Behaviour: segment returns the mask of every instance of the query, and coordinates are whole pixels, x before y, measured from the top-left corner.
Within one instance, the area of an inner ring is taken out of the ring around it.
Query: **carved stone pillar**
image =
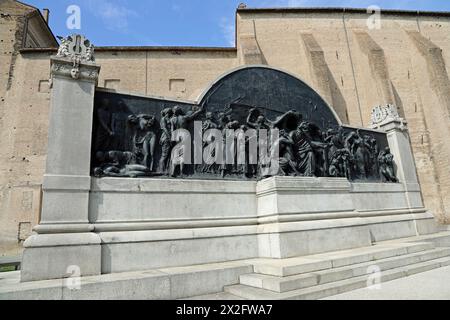
[[[386,132],[391,153],[394,155],[396,173],[400,183],[404,185],[408,202],[410,208],[421,208],[424,206],[423,202],[414,159],[409,137],[406,120],[400,117],[395,106],[390,105],[375,107],[372,112],[371,128]]]
[[[57,55],[51,58],[51,74],[52,80],[51,103],[47,161],[43,185],[43,202],[40,224],[34,228],[35,234],[28,238],[24,244],[25,249],[23,257],[21,276],[22,281],[32,281],[67,277],[68,273],[76,272],[83,276],[101,274],[101,251],[99,235],[92,233],[94,227],[90,224],[88,215],[89,193],[91,184],[90,169],[94,96],[100,68],[93,60],[93,47],[87,39],[76,34],[63,40]]]

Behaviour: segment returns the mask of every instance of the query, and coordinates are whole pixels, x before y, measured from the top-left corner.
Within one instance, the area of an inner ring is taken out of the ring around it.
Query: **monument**
[[[391,105],[374,108],[371,128],[356,128],[344,125],[330,106],[304,82],[287,72],[267,66],[251,65],[231,70],[210,85],[198,101],[194,102],[118,93],[95,87],[101,67],[95,63],[93,45],[81,34],[63,38],[57,54],[51,58],[52,88],[48,152],[41,221],[34,229],[35,234],[26,240],[21,275],[21,282],[68,278],[68,271],[75,265],[82,279],[97,276],[130,272],[225,263],[215,268],[215,286],[235,284],[224,270],[232,269],[241,274],[254,272],[258,261],[274,261],[342,250],[368,247],[383,241],[429,234],[437,231],[433,216],[424,208],[405,122]],[[194,289],[168,293],[164,298],[181,298],[211,292],[211,288]],[[107,297],[124,297],[129,289],[116,290]],[[243,260],[246,266],[232,264]]]

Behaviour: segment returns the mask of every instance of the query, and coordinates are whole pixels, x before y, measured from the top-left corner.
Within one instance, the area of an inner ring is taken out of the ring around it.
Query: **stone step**
[[[302,289],[280,293],[263,289],[240,284],[238,285],[228,286],[224,288],[225,292],[245,299],[254,300],[315,300],[366,287],[368,284],[368,275],[365,275],[356,277]],[[418,263],[382,272],[380,277],[381,283],[390,281],[404,277],[450,265],[450,257],[446,257]]]
[[[179,299],[182,300],[187,300],[202,301],[217,300],[222,301],[227,300],[231,301],[238,300],[244,300],[244,298],[233,295],[229,293],[223,292],[218,293],[191,297],[184,299]]]
[[[434,245],[431,243],[407,243],[397,244],[393,243],[391,244],[381,244],[370,247],[354,249],[331,253],[326,253],[302,257],[274,260],[276,259],[261,259],[253,263],[255,273],[283,277],[324,270],[377,260],[397,256],[433,249]]]
[[[249,263],[237,262],[214,263],[210,264],[167,268],[121,273],[106,274],[97,276],[81,277],[80,286],[76,291],[67,286],[63,279],[28,282],[20,282],[20,272],[0,273],[0,300],[83,300],[87,299],[96,300],[172,300],[195,296],[215,294],[223,291],[223,286],[239,283],[239,275],[251,273],[253,269]],[[232,296],[226,294],[217,296],[223,298]]]
[[[439,258],[450,256],[450,248],[438,248],[429,250],[377,260],[357,264],[349,266],[328,269],[326,270],[292,276],[282,277],[253,273],[240,276],[240,284],[282,293],[332,282],[351,278],[367,274],[368,268],[375,265],[382,271],[384,271],[396,268]]]

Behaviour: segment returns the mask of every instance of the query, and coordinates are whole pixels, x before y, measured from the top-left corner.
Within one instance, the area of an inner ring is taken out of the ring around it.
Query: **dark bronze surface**
[[[225,129],[279,129],[279,139],[270,143],[279,147],[279,171],[274,175],[345,177],[351,180],[364,181],[397,182],[393,158],[388,148],[387,138],[384,133],[341,126],[333,111],[316,92],[300,80],[284,72],[262,67],[250,67],[230,73],[212,86],[198,105],[167,100],[134,96],[102,91],[96,91],[92,161],[92,172],[97,176],[135,177],[148,176],[214,179],[259,179],[267,176],[262,173],[261,164],[236,164],[231,165],[201,164],[176,164],[171,161],[174,145],[171,136],[173,130],[186,129],[193,135],[193,121],[201,121],[203,130],[212,129],[221,130],[225,137]]]

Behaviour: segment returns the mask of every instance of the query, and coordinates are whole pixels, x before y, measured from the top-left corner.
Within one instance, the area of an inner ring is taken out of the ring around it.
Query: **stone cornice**
[[[79,63],[78,65],[74,65],[74,63],[71,59],[67,58],[62,58],[54,56],[51,59],[51,76],[60,76],[70,78],[76,80],[80,80],[97,81],[99,76],[100,66],[94,63],[86,62]]]
[[[298,13],[309,14],[313,13],[334,14],[370,14],[367,8],[331,7],[287,7],[265,8],[256,8],[244,7],[242,8],[238,8],[235,10],[239,13],[256,13],[260,14],[269,13]],[[381,13],[386,15],[407,16],[425,16],[440,17],[450,17],[450,12],[446,11],[433,11],[411,10],[389,9],[385,9],[381,8]]]
[[[373,125],[373,128],[376,129],[381,130],[387,133],[394,131],[403,131],[408,132],[407,121],[401,118],[399,119],[388,119],[388,120],[384,122],[379,124]]]

